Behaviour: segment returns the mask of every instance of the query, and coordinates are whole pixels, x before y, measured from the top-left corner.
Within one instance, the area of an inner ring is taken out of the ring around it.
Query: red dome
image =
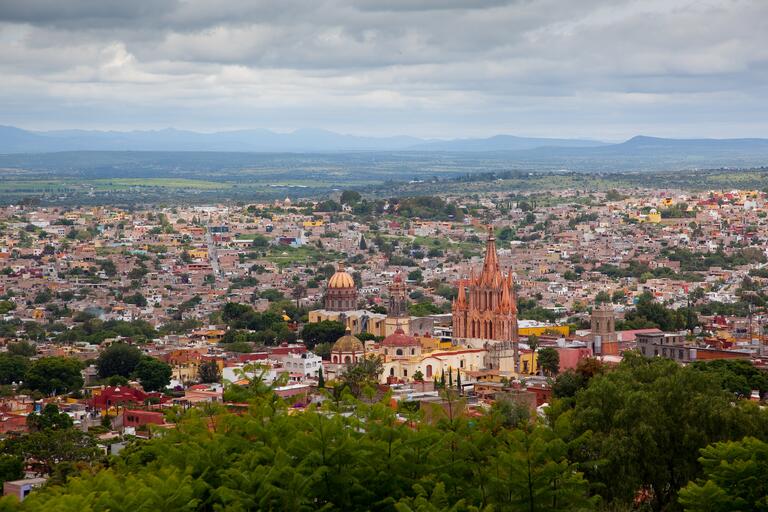
[[[402,328],[398,327],[393,334],[386,337],[382,342],[382,346],[416,346],[420,345],[418,341],[413,337],[405,334]]]

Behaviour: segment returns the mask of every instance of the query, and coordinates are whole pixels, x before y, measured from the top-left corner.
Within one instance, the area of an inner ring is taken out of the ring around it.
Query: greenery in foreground
[[[268,387],[254,386],[249,410],[240,416],[212,404],[186,412],[175,428],[150,441],[133,443],[121,456],[86,465],[80,475],[31,494],[21,505],[9,497],[0,501],[0,510],[115,511],[164,510],[395,510],[399,511],[476,510],[496,511],[663,510],[765,510],[765,490],[768,414],[749,401],[737,399],[717,372],[679,366],[670,361],[629,354],[616,370],[607,370],[594,361],[588,361],[555,385],[557,398],[545,418],[528,420],[521,410],[502,400],[483,417],[466,416],[461,398],[447,395],[446,407],[433,406],[398,418],[384,400],[363,402],[331,392],[324,406],[298,413],[272,394]]]

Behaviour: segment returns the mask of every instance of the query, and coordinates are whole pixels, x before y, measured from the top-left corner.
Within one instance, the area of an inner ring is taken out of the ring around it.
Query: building
[[[357,297],[357,289],[355,285],[353,277],[340,266],[337,272],[333,274],[329,280],[324,301],[326,311],[351,311],[356,309]]]
[[[365,355],[365,348],[362,342],[357,338],[347,329],[345,335],[338,339],[334,344],[331,351],[331,362],[337,364],[351,364],[360,361]]]
[[[469,279],[459,281],[458,294],[452,305],[453,334],[455,338],[470,338],[518,343],[517,310],[512,273],[503,275],[500,269],[493,230],[490,226],[482,272],[477,276],[471,271]]]
[[[36,488],[43,486],[47,480],[47,478],[29,478],[27,479],[3,482],[3,496],[13,495],[17,497],[19,501],[23,501],[27,497],[30,492]]]
[[[592,350],[595,355],[619,355],[618,340],[618,336],[615,329],[615,313],[612,307],[608,304],[601,304],[594,309],[591,315],[591,336]]]
[[[422,349],[421,343],[414,337],[408,335],[398,326],[394,333],[384,338],[381,344],[384,352],[385,360],[416,357],[421,355]]]
[[[647,357],[662,357],[674,360],[681,363],[686,363],[695,359],[695,349],[686,346],[685,333],[661,333],[641,333],[636,335],[637,347],[641,354]]]

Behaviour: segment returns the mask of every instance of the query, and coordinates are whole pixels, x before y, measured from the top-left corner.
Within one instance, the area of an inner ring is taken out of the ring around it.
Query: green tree
[[[0,385],[7,385],[13,382],[21,382],[24,378],[29,366],[29,362],[27,358],[17,355],[11,355],[7,353],[0,353]]]
[[[44,357],[31,363],[24,378],[24,386],[30,389],[39,391],[47,396],[55,393],[62,394],[79,390],[83,385],[83,379],[81,375],[81,363],[75,359],[63,357]]]
[[[0,454],[0,485],[7,481],[12,481],[24,478],[24,461],[19,455]]]
[[[96,364],[98,371],[100,377],[105,378],[115,375],[119,375],[127,378],[131,376],[142,359],[143,355],[141,351],[136,347],[125,343],[114,343],[102,351],[96,360]]]
[[[143,357],[135,368],[133,376],[139,379],[145,391],[159,391],[165,389],[169,384],[172,373],[172,369],[167,363],[151,357]]]
[[[31,431],[59,430],[62,429],[72,428],[73,424],[73,420],[66,413],[60,412],[58,406],[49,403],[45,406],[40,414],[32,413],[27,416],[27,424]]]
[[[201,383],[216,383],[221,381],[221,373],[218,366],[217,362],[212,360],[207,361],[203,361],[200,365],[198,369],[198,377]]]
[[[335,343],[340,337],[344,335],[346,329],[343,323],[336,321],[328,320],[324,320],[319,322],[306,324],[302,329],[300,337],[308,348],[311,349],[316,345],[322,343]]]
[[[31,357],[37,354],[37,350],[34,344],[27,341],[21,341],[19,342],[12,342],[7,345],[7,350],[9,354],[14,355],[27,357]]]
[[[728,512],[736,510],[746,512],[765,511],[768,505],[768,444],[753,437],[747,437],[740,441],[720,442],[702,449],[699,461],[703,469],[703,477],[681,489],[679,501],[687,512]]]
[[[550,347],[546,347],[539,350],[537,355],[538,359],[538,366],[542,369],[544,374],[552,376],[558,374],[560,362],[558,351],[554,348]]]
[[[626,353],[618,369],[595,376],[586,388],[576,395],[574,409],[554,420],[558,428],[564,428],[567,423],[573,435],[572,448],[594,488],[609,502],[632,503],[639,488],[647,490],[653,510],[664,510],[677,500],[677,492],[699,473],[698,451],[713,442],[738,438],[749,432],[766,432],[768,427],[766,415],[748,401],[733,403],[733,396],[722,390],[717,379],[703,372],[661,358],[647,359],[636,353]]]
[[[351,364],[345,369],[341,376],[340,380],[349,387],[351,393],[356,397],[360,396],[364,386],[374,386],[378,384],[379,377],[383,372],[383,363],[380,357],[364,357],[361,360]]]

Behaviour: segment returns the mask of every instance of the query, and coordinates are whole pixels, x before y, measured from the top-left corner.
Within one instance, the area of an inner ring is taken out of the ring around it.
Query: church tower
[[[490,226],[489,230],[483,267],[479,275],[472,270],[468,279],[459,281],[458,294],[452,305],[453,334],[455,338],[475,338],[485,340],[510,341],[518,342],[517,317],[517,307],[512,273],[503,274],[500,269],[493,230]]]
[[[477,339],[485,341],[484,345],[488,353],[486,357],[486,368],[499,369],[511,362],[515,372],[519,372],[519,362],[517,304],[513,277],[511,271],[504,275],[500,269],[493,228],[489,225],[484,264],[478,276],[472,268],[469,278],[459,281],[457,298],[452,302],[453,339]]]
[[[407,307],[407,300],[406,287],[399,272],[394,278],[392,283],[389,287],[389,305],[387,313],[389,318],[403,318],[408,316]]]

